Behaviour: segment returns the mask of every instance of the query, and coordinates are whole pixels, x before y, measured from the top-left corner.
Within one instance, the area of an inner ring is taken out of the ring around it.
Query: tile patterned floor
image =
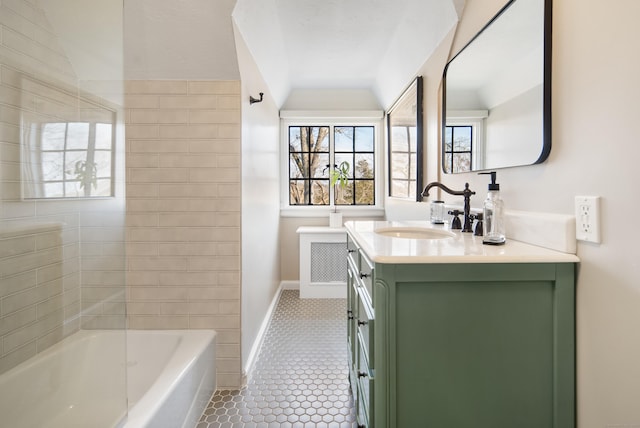
[[[356,428],[353,404],[349,391],[346,339],[346,299],[300,299],[298,290],[283,290],[267,331],[253,371],[249,376],[247,384],[243,389],[234,391],[216,391],[196,428]]]

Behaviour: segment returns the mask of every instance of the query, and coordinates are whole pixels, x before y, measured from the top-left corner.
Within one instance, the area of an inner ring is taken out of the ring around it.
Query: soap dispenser
[[[500,187],[496,180],[496,172],[494,171],[479,174],[484,174],[491,175],[491,182],[488,186],[488,195],[484,202],[483,211],[483,244],[492,245],[500,245],[504,244],[506,240],[504,226],[504,215],[503,202],[500,196]]]

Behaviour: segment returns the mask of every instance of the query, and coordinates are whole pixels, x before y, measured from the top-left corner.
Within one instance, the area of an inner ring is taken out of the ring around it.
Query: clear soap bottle
[[[500,195],[500,187],[496,180],[496,171],[479,174],[491,174],[491,182],[488,186],[488,194],[484,202],[483,211],[483,244],[492,245],[503,245],[506,241],[504,222],[504,205]]]

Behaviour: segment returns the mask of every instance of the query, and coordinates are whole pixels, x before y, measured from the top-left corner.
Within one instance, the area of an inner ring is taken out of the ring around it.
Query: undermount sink
[[[376,229],[375,233],[383,236],[396,238],[413,239],[445,239],[455,237],[456,235],[450,231],[421,227],[401,227],[388,227]]]

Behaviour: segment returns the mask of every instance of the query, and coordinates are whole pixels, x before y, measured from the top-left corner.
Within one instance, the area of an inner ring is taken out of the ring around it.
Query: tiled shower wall
[[[126,81],[127,197],[128,316],[129,329],[214,329],[218,332],[217,345],[218,388],[237,388],[241,382],[240,345],[240,234],[241,177],[240,162],[241,139],[240,81],[157,81]]]
[[[121,177],[116,197],[97,200],[63,200],[23,199],[22,188],[26,180],[21,173],[25,165],[22,153],[23,138],[43,123],[81,121],[92,107],[85,103],[86,98],[99,105],[104,101],[86,92],[79,97],[79,82],[54,29],[37,1],[25,0],[0,1],[0,156],[0,374],[40,352],[81,328],[124,328],[124,219]]]

